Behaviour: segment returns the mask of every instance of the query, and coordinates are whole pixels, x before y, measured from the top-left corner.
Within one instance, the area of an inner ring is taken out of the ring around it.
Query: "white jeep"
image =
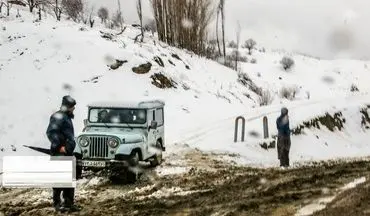
[[[116,103],[94,103],[88,105],[88,118],[84,120],[85,126],[83,132],[76,137],[76,146],[74,150],[74,154],[77,160],[77,178],[80,178],[82,170],[91,169],[107,169],[111,168],[120,171],[125,171],[128,175],[129,181],[136,181],[138,176],[136,172],[130,171],[129,167],[134,167],[138,165],[140,161],[150,162],[151,166],[158,166],[162,161],[162,151],[165,151],[164,132],[164,102],[159,100],[145,101],[120,104]]]

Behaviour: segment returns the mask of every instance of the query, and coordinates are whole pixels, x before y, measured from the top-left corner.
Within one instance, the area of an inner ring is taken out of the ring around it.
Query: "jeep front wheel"
[[[139,164],[140,156],[139,158],[139,154],[136,150],[131,156],[129,160],[129,165],[134,167],[138,165]]]
[[[162,150],[162,145],[160,141],[158,140],[156,143],[156,149],[157,153],[154,155],[153,160],[150,161],[151,166],[155,167],[156,166],[160,165],[162,162],[163,158],[162,153],[163,155]]]

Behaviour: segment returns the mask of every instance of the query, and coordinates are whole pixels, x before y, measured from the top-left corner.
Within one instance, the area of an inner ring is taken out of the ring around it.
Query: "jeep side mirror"
[[[88,121],[89,120],[85,119],[83,121],[85,127],[87,125]]]
[[[153,130],[157,129],[158,123],[155,121],[151,121],[151,123],[149,127],[149,131],[151,129],[155,129]]]

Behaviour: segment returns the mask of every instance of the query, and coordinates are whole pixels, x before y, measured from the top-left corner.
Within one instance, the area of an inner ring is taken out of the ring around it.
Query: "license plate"
[[[89,167],[105,167],[106,165],[105,161],[82,161],[82,166]]]

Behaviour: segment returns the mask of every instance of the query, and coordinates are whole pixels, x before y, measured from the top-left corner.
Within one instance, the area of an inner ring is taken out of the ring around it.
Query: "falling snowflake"
[[[323,188],[322,190],[322,194],[329,194],[330,190],[327,188]]]
[[[62,88],[67,91],[71,91],[73,87],[71,87],[73,86],[67,83],[66,83],[62,85],[64,86]]]
[[[261,184],[266,184],[267,182],[268,181],[264,178],[261,178],[259,182]]]
[[[55,113],[53,117],[56,119],[60,120],[63,119],[63,115],[60,113]],[[64,107],[64,106],[63,105],[63,107]]]
[[[110,120],[112,123],[120,123],[120,118],[117,116],[113,116],[115,117],[111,117]]]
[[[108,54],[106,55],[105,55],[104,59],[107,65],[113,64],[115,61],[115,59],[113,58],[114,57]]]
[[[185,28],[192,28],[193,26],[193,22],[190,20],[186,18],[185,17],[182,21],[182,26]]]

